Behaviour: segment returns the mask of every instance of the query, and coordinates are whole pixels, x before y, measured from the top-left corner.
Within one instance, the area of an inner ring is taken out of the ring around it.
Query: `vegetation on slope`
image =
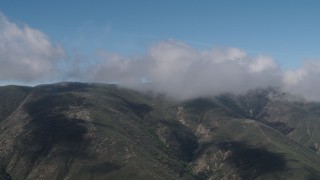
[[[275,90],[269,89],[252,91],[245,95],[235,95],[227,94],[211,98],[203,98],[191,100],[184,102],[175,102],[158,95],[144,94],[112,85],[76,83],[59,83],[50,85],[43,85],[32,88],[10,86],[1,88],[0,114],[2,118],[1,123],[0,141],[1,145],[0,152],[0,178],[5,179],[72,179],[224,179],[313,179],[320,178],[320,162],[314,142],[318,142],[320,135],[317,134],[319,107],[317,103],[299,103],[287,100]]]
[[[31,88],[27,87],[11,86],[3,86],[5,87],[0,87],[0,121],[3,120],[9,116],[13,111],[17,109],[17,108],[24,99],[25,99],[29,92]]]

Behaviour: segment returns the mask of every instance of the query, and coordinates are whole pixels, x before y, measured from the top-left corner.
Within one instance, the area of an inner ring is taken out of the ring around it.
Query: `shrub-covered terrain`
[[[141,93],[112,85],[76,83],[59,83],[33,87],[7,86],[0,88],[0,179],[211,179],[320,179],[320,173],[320,137],[319,130],[320,104],[295,100],[290,96],[272,88],[253,90],[243,95],[224,94],[216,97],[195,99],[182,102],[177,102],[160,95]]]

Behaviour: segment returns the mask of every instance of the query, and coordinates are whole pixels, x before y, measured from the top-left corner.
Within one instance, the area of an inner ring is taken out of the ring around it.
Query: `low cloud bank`
[[[295,70],[289,70],[284,72],[283,79],[283,84],[282,86],[284,90],[298,96],[302,97],[307,100],[310,101],[315,101],[320,102],[320,61],[306,61],[301,67]]]
[[[4,15],[0,14],[0,81],[4,82],[15,81],[28,83],[33,82],[64,81],[75,80],[89,82],[117,83],[122,86],[139,90],[150,90],[168,95],[174,98],[182,100],[204,96],[210,96],[228,92],[239,94],[251,89],[275,86],[280,87],[286,91],[312,101],[320,101],[320,94],[318,90],[320,75],[320,61],[307,62],[299,69],[282,71],[277,63],[270,57],[262,55],[252,56],[237,48],[214,48],[206,50],[198,50],[185,43],[172,40],[162,41],[154,44],[142,55],[129,57],[100,50],[92,61],[78,54],[66,54],[63,48],[51,42],[49,38],[43,33],[26,25],[20,26],[8,20]]]
[[[235,48],[226,48],[206,50],[203,51],[197,50],[186,44],[172,40],[168,40],[153,45],[144,56],[133,58],[123,57],[105,52],[103,55],[104,60],[100,63],[90,68],[88,72],[91,81],[116,81],[120,84],[127,87],[139,89],[141,87],[167,94],[178,99],[187,99],[202,96],[216,95],[224,92],[243,93],[248,90],[260,87],[276,86],[280,85],[281,72],[278,66],[270,57],[262,56],[251,57],[239,49]],[[141,85],[141,80],[146,80],[151,82],[146,85]]]

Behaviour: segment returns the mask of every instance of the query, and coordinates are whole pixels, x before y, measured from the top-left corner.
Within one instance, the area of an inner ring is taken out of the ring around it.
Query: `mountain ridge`
[[[284,94],[278,93],[273,89],[257,89],[242,95],[225,94],[211,98],[200,98],[180,102],[166,99],[161,95],[148,94],[123,88],[113,85],[89,83],[73,83],[65,82],[32,87],[12,86],[0,87],[0,144],[0,178],[6,179],[142,179],[251,179],[316,179],[320,177],[320,159],[318,155],[320,143],[320,133],[318,136],[318,116],[320,105],[313,103],[288,101]]]

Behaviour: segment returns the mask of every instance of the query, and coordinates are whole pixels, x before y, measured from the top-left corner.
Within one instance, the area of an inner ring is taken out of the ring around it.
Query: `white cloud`
[[[249,66],[250,70],[253,72],[254,72],[258,73],[269,69],[273,69],[277,68],[278,65],[276,64],[272,58],[264,56],[258,56]]]
[[[216,48],[205,50],[198,50],[185,43],[173,40],[159,42],[150,47],[144,55],[128,57],[100,50],[94,60],[81,56],[81,53],[71,53],[66,57],[64,49],[57,45],[53,44],[45,34],[26,25],[18,25],[8,20],[4,15],[0,13],[0,82],[12,82],[37,83],[59,80],[65,81],[70,80],[96,82],[116,82],[123,86],[143,90],[147,89],[166,94],[177,99],[187,99],[202,96],[211,96],[226,92],[237,93],[243,93],[250,89],[274,86],[279,86],[287,92],[300,96],[310,101],[320,101],[319,85],[320,73],[320,61],[308,61],[301,67],[295,70],[281,71],[278,65],[271,57],[259,55],[251,56],[239,48]],[[61,58],[69,59],[61,64]],[[151,83],[141,85],[142,81]]]
[[[281,74],[277,64],[271,58],[262,56],[254,57],[249,56],[242,50],[235,48],[214,49],[201,51],[193,48],[185,43],[170,40],[157,43],[150,48],[146,54],[140,57],[131,58],[113,54],[105,53],[104,61],[91,68],[89,72],[91,80],[108,82],[113,81],[119,82],[123,86],[139,88],[141,79],[145,78],[152,82],[147,87],[157,92],[165,93],[177,99],[187,99],[202,96],[216,95],[223,92],[242,93],[253,88],[273,86],[280,84]]]
[[[26,25],[21,26],[21,27],[14,23],[9,21],[4,15],[0,13],[0,80],[13,81],[21,81],[28,82],[42,79],[46,78],[47,80],[56,70],[56,65],[58,60],[65,55],[64,51],[61,47],[53,45],[50,41],[46,35],[41,32]]]
[[[100,61],[90,68],[84,73],[88,81],[107,82],[116,82],[123,86],[143,90],[147,89],[166,94],[177,99],[185,99],[194,98],[202,96],[212,96],[227,92],[239,94],[251,89],[276,86],[291,94],[296,95],[310,101],[320,101],[319,85],[320,73],[320,61],[306,62],[301,68],[294,70],[281,70],[276,62],[271,57],[262,55],[252,56],[237,48],[215,48],[207,50],[198,50],[184,43],[172,40],[155,43],[144,55],[136,57],[125,57],[120,55],[107,52],[99,53]],[[152,82],[148,84],[141,84],[141,81]]]
[[[289,70],[284,73],[283,81],[285,90],[295,95],[301,96],[307,100],[312,101],[320,101],[320,90],[319,92],[320,84],[320,62],[318,61],[306,61],[303,66],[295,70]]]

